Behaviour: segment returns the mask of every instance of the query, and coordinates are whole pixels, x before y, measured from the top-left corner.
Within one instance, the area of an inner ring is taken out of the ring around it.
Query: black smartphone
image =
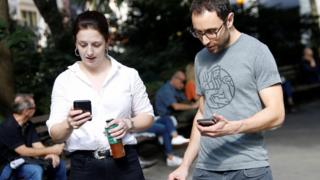
[[[197,123],[202,126],[210,126],[216,124],[216,122],[213,118],[210,118],[206,119],[197,119]]]
[[[73,106],[75,110],[82,110],[83,112],[83,113],[87,112],[91,112],[89,113],[92,114],[91,103],[91,101],[89,100],[76,100],[73,102]]]

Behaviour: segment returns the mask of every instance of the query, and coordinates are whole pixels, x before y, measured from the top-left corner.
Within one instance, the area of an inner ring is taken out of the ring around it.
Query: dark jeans
[[[233,180],[272,180],[272,173],[270,167],[260,167],[262,168],[243,169],[239,170],[225,171],[210,171],[196,168],[193,173],[193,180],[226,180],[224,179]]]
[[[131,145],[125,145],[126,156],[123,158],[115,160],[110,156],[108,156],[104,159],[95,159],[94,156],[89,156],[86,154],[77,153],[71,154],[71,163],[70,180],[88,180],[92,179],[99,180],[144,180],[144,176],[139,162],[138,157],[135,146]]]
[[[197,109],[193,109],[195,110],[177,111],[173,112],[173,114],[172,114],[177,120],[178,125],[177,126],[179,134],[183,135],[183,136],[188,138],[190,137],[193,121],[194,118],[197,112]]]
[[[163,138],[163,142],[165,150],[166,155],[171,154],[172,154],[173,150],[171,142],[171,133],[175,131],[176,131],[176,129],[170,117],[171,116],[162,116],[148,129],[145,131],[148,132],[155,133],[156,135],[164,137]]]
[[[12,170],[9,164],[5,166],[0,176],[0,180],[7,179],[22,179],[35,180],[39,180],[43,179],[43,171],[44,171],[42,166],[37,164],[32,164],[26,163],[22,165],[18,168],[19,169]],[[67,180],[67,177],[65,163],[63,160],[60,160],[60,164],[55,168],[51,166],[49,166],[44,175],[47,179],[52,180]]]
[[[287,97],[292,97],[293,95],[293,89],[291,83],[288,81],[284,81],[282,84],[284,95]]]

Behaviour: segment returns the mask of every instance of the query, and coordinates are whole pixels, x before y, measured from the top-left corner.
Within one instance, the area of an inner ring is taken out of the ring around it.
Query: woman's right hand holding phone
[[[70,128],[71,127],[73,129],[77,129],[81,127],[82,125],[88,121],[90,121],[92,117],[91,116],[90,112],[83,112],[83,110],[76,110],[72,108],[69,112],[67,119],[67,122]]]

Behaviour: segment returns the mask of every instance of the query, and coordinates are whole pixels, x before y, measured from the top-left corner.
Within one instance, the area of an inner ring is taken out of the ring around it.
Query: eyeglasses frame
[[[213,32],[212,36],[214,33],[214,37],[209,37],[208,35],[208,31],[213,29],[208,29],[203,32],[201,32],[200,36],[197,35],[195,31],[192,27],[189,27],[188,31],[190,32],[192,36],[202,41],[204,34],[208,39],[212,40],[210,39],[214,39],[218,37],[218,34],[222,28],[225,24],[225,21],[223,21],[223,22],[219,28],[214,32]]]

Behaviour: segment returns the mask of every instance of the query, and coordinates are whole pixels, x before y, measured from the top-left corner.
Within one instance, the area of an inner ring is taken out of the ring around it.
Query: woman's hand
[[[92,119],[90,112],[85,112],[84,114],[82,110],[77,110],[71,109],[69,112],[67,119],[67,122],[70,128],[75,129],[76,129],[80,128],[83,124]]]
[[[110,122],[107,125],[108,129],[109,128],[109,132],[113,138],[120,139],[124,137],[127,133],[129,131],[133,128],[133,122],[129,119],[122,118],[120,119],[114,119]],[[115,127],[110,129],[109,127],[111,127],[114,125],[118,125]]]

